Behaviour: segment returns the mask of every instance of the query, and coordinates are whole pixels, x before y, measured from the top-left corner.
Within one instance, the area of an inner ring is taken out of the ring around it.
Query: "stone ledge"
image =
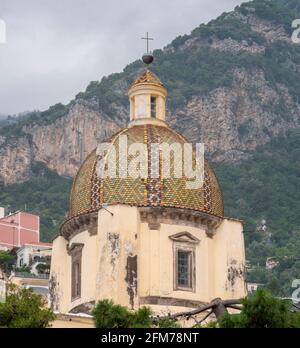
[[[66,240],[70,240],[73,237],[79,233],[86,231],[88,231],[91,236],[97,234],[98,222],[98,212],[91,212],[93,213],[89,213],[82,215],[80,215],[69,220],[68,220],[61,226],[59,235],[63,236]]]
[[[190,226],[204,229],[209,237],[213,237],[215,233],[217,228],[223,220],[223,218],[213,215],[193,210],[178,208],[156,207],[140,207],[139,209],[141,221],[148,223],[149,229],[152,230],[159,230],[161,223],[174,225]]]
[[[169,306],[193,308],[197,308],[203,305],[208,304],[206,302],[184,299],[168,297],[152,296],[149,296],[145,297],[141,297],[140,300],[140,305],[154,305]]]

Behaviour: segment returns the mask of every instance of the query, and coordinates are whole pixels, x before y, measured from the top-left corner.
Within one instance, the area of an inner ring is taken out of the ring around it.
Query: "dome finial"
[[[154,40],[154,39],[149,37],[149,33],[147,31],[146,37],[143,37],[142,39],[147,41],[147,53],[144,54],[142,58],[143,62],[148,65],[152,63],[154,59],[154,58],[153,54],[149,51],[149,42],[150,40]]]

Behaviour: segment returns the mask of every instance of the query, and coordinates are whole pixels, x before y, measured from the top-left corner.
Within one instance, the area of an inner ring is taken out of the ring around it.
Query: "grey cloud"
[[[127,64],[140,57],[145,50],[145,44],[140,38],[147,30],[155,39],[151,48],[162,48],[177,36],[187,33],[200,24],[214,18],[225,11],[229,11],[242,2],[241,0],[154,0],[150,1],[140,0],[111,0],[107,1],[97,0],[63,0],[59,1],[47,0],[0,0],[0,18],[4,19],[7,25],[7,44],[0,44],[0,113],[17,113],[25,110],[44,109],[58,102],[67,103],[92,80],[100,79],[105,75],[122,70]]]

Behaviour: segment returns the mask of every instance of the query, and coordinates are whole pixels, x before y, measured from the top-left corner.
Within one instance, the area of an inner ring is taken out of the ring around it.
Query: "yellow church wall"
[[[215,276],[214,297],[220,297],[224,299],[240,298],[246,296],[247,292],[245,282],[245,254],[243,230],[243,226],[241,222],[236,220],[224,219],[222,223],[216,231],[215,240],[214,258],[216,266],[215,269]]]
[[[216,294],[218,291],[216,287],[216,283],[214,275],[215,273],[215,269],[217,268],[218,260],[215,256],[216,240],[215,236],[212,238],[207,238],[207,252],[206,256],[207,260],[207,274],[209,275],[209,279],[207,289],[207,297],[206,295],[207,300],[205,301],[209,302],[213,299],[217,297]]]
[[[156,296],[177,298],[198,301],[206,301],[209,297],[208,291],[209,281],[208,273],[209,265],[209,256],[208,251],[209,241],[204,229],[197,228],[178,225],[161,224],[159,230],[149,230],[148,224],[142,222],[140,237],[140,250],[139,269],[147,271],[139,273],[139,293],[140,297]],[[196,271],[195,280],[195,291],[186,291],[174,290],[174,260],[173,241],[168,237],[181,232],[188,232],[201,241],[195,247],[195,267]]]
[[[244,268],[245,256],[243,233],[243,226],[240,221],[236,221],[224,219],[213,237],[208,237],[204,229],[195,228],[186,226],[161,224],[159,230],[149,230],[147,223],[142,223],[140,231],[140,248],[139,269],[145,270],[139,274],[139,297],[167,297],[191,300],[204,302],[208,302],[217,297],[225,299],[242,297],[246,295]],[[173,242],[169,237],[180,232],[188,232],[201,241],[195,247],[195,263],[196,267],[195,286],[195,291],[186,291],[174,290],[174,265]]]
[[[70,241],[68,247],[71,248],[73,243],[80,243],[84,244],[82,251],[82,255],[81,272],[82,276],[81,287],[81,297],[72,301],[71,294],[71,257],[67,252],[67,241],[61,236],[57,237],[53,242],[53,252],[51,264],[51,277],[55,276],[55,281],[57,284],[58,289],[57,293],[59,306],[58,306],[57,310],[62,313],[66,313],[71,309],[83,303],[89,302],[95,300],[95,287],[90,285],[96,283],[96,274],[94,270],[96,269],[97,249],[98,251],[96,236],[90,236],[87,230],[74,236]]]
[[[72,248],[72,244],[84,244],[84,247],[82,249],[81,274],[81,297],[72,301],[71,296],[71,288],[68,293],[68,297],[67,302],[71,304],[71,309],[83,303],[86,303],[95,300],[95,286],[90,286],[96,284],[96,262],[99,248],[98,243],[97,236],[91,236],[87,230],[76,235],[71,239],[69,244],[69,248]],[[68,256],[68,262],[71,272],[71,256],[67,254]],[[71,283],[71,277],[69,279],[70,283]]]
[[[107,209],[115,215],[111,216],[106,210],[100,210],[98,216],[98,232],[99,252],[97,260],[97,264],[96,295],[96,299],[112,299],[116,303],[130,307],[138,307],[136,285],[137,281],[134,263],[137,259],[138,248],[137,246],[138,236],[139,216],[137,208],[134,207],[118,205],[119,206],[111,206]]]
[[[242,222],[224,219],[215,232],[214,237],[209,237],[204,228],[161,223],[159,229],[151,230],[148,223],[141,222],[138,208],[125,205],[108,206],[107,208],[113,215],[103,209],[98,212],[98,234],[91,236],[88,231],[77,234],[69,241],[69,248],[74,243],[82,243],[82,280],[81,297],[75,301],[71,301],[71,257],[67,252],[67,243],[62,236],[54,239],[51,274],[56,276],[59,284],[59,306],[58,310],[62,313],[66,313],[80,304],[94,300],[111,299],[116,303],[133,308],[143,304],[147,305],[147,298],[180,299],[201,302],[208,302],[217,297],[225,299],[242,297],[246,295],[243,270],[245,257]],[[195,286],[193,291],[176,290],[174,286],[175,267],[174,260],[174,242],[170,237],[186,231],[199,241],[193,245],[195,252]],[[154,306],[160,313],[167,309],[175,312],[179,307],[173,307],[172,302],[164,306]]]
[[[58,235],[53,241],[53,249],[51,261],[51,271],[50,278],[54,289],[49,291],[53,291],[55,298],[52,303],[54,310],[60,312],[65,313],[70,309],[69,295],[71,292],[71,280],[70,276],[71,272],[71,266],[69,261],[69,257],[67,253],[67,242],[64,237]]]

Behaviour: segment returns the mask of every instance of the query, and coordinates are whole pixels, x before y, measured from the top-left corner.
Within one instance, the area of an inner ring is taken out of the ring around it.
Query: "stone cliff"
[[[206,146],[206,153],[210,160],[232,162],[245,158],[260,145],[264,145],[273,137],[286,132],[289,128],[300,127],[300,104],[286,85],[277,82],[273,84],[267,79],[265,71],[260,67],[237,67],[232,70],[232,85],[221,86],[202,93],[191,92],[191,97],[180,105],[168,110],[168,119],[171,126],[182,133],[193,142],[204,142]],[[45,124],[31,123],[23,125],[21,136],[10,138],[5,136],[5,131],[0,137],[0,180],[7,184],[25,181],[30,178],[32,164],[37,161],[43,162],[52,170],[63,176],[73,177],[86,156],[96,147],[97,143],[110,137],[114,132],[127,123],[129,116],[128,104],[126,97],[128,85],[134,74],[113,77],[113,84],[109,87],[116,97],[113,102],[102,96],[83,98],[78,94],[65,115]],[[279,41],[290,42],[290,34],[284,25],[257,16],[249,4],[247,13],[237,10],[223,17],[226,21],[235,20],[243,26],[247,25],[247,29],[257,42],[244,39],[238,39],[233,35],[221,38],[219,34],[210,34],[208,38],[190,35],[176,48],[172,43],[162,51],[171,55],[176,51],[190,56],[206,47],[214,50],[239,54],[243,52],[252,56],[264,55],[268,44]],[[300,63],[286,61],[296,71],[300,72]],[[255,37],[259,34],[260,41]],[[278,52],[279,56],[285,52]],[[106,99],[107,105],[103,106]]]

